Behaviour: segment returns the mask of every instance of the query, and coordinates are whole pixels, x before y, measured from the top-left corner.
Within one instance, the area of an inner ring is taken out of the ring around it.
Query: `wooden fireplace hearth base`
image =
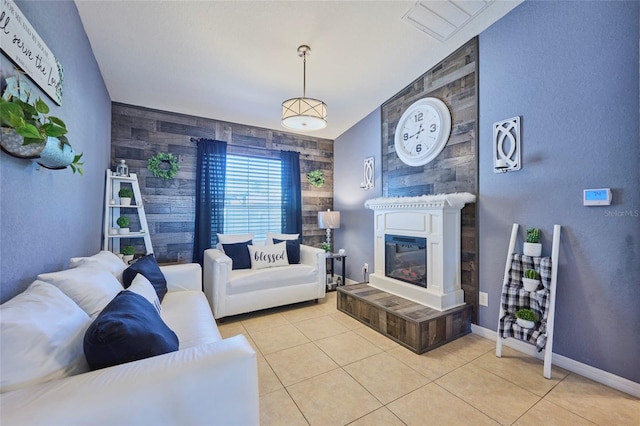
[[[444,311],[439,311],[372,287],[365,283],[337,287],[337,305],[338,309],[416,353],[421,354],[470,333],[471,329],[472,307],[467,304]]]

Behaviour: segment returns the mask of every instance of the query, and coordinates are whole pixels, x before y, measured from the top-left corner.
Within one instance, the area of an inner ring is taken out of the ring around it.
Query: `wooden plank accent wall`
[[[125,159],[131,172],[137,173],[146,213],[154,251],[159,262],[165,263],[174,262],[189,263],[192,259],[192,247],[194,234],[195,202],[196,144],[190,141],[192,137],[222,140],[228,142],[228,152],[253,155],[268,155],[268,150],[279,151],[283,150],[300,152],[300,161],[303,202],[303,243],[318,247],[325,240],[325,231],[317,227],[317,212],[333,207],[333,141],[331,140],[261,128],[117,103],[112,103],[111,167],[113,171],[121,159]],[[170,152],[178,158],[180,169],[175,178],[171,180],[156,179],[147,168],[147,160],[160,152]],[[320,188],[310,185],[306,178],[306,172],[318,169],[323,170],[326,183]],[[122,243],[136,245],[138,253],[145,251],[141,241],[131,239]]]
[[[478,77],[478,44],[477,36],[413,82],[381,106],[382,124],[382,172],[383,196],[411,196],[457,192],[468,192],[477,194],[478,182],[477,157]],[[396,126],[403,112],[414,102],[425,97],[437,97],[446,103],[452,115],[452,130],[448,143],[440,154],[431,162],[423,166],[413,167],[404,164],[395,153],[394,144],[394,135]],[[462,270],[462,287],[465,293],[465,301],[473,306],[473,322],[477,323],[478,301],[477,245],[476,203],[466,205],[462,212],[462,235],[461,248]]]

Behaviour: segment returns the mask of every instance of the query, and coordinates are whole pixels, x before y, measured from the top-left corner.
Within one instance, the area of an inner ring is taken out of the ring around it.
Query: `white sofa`
[[[202,289],[202,274],[199,264],[183,264],[160,267],[167,280],[167,292],[162,302],[161,318],[179,337],[179,350],[161,355],[97,370],[85,372],[40,383],[32,384],[0,394],[0,424],[6,425],[259,425],[258,376],[256,354],[246,339],[240,335],[222,340]],[[83,335],[92,317],[86,314],[84,325],[79,334]],[[9,366],[3,361],[3,374],[18,366]],[[8,335],[10,325],[3,324],[3,336]],[[48,274],[38,276],[45,283]],[[82,340],[75,339],[73,345],[82,344]],[[41,354],[45,357],[54,358],[53,354]],[[83,353],[75,347],[68,350]],[[12,309],[19,309],[14,302]]]
[[[209,249],[204,251],[203,268],[204,292],[209,302],[215,318],[221,320],[229,316],[295,303],[323,298],[326,293],[326,255],[323,250],[300,244],[300,263],[261,269],[232,269],[232,259],[219,249]]]

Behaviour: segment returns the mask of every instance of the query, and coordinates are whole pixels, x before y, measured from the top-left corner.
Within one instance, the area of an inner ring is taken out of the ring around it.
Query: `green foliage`
[[[6,78],[6,88],[0,101],[0,127],[10,128],[15,130],[17,134],[23,137],[23,145],[46,143],[49,137],[58,138],[61,151],[67,145],[71,147],[66,135],[68,131],[63,120],[49,114],[50,108],[41,98],[36,96],[28,83],[16,76]],[[76,155],[69,166],[73,172],[83,175],[83,162],[79,162],[83,154]]]
[[[12,128],[24,138],[24,145],[35,143],[43,143],[50,137],[58,138],[64,144],[70,145],[65,135],[67,131],[65,123],[59,118],[47,115],[50,110],[47,104],[39,97],[35,99],[30,86],[16,77],[10,77],[6,79],[7,87],[0,102],[0,123],[2,127]]]
[[[540,236],[540,232],[539,228],[531,228],[526,230],[526,242],[529,243],[539,243]]]
[[[121,247],[121,254],[126,255],[134,255],[135,253],[135,247],[132,245],[129,245]]]
[[[314,170],[307,173],[307,179],[310,184],[316,187],[322,187],[324,183],[324,179],[323,172],[322,170]]]
[[[149,159],[147,168],[151,171],[154,176],[167,180],[173,179],[178,172],[179,168],[176,157],[170,153],[159,153]]]
[[[540,279],[540,275],[536,270],[532,269],[527,269],[524,273],[524,277],[530,279],[536,280]]]
[[[130,220],[129,218],[124,216],[120,216],[117,220],[116,223],[122,228],[127,228],[130,224]]]
[[[521,309],[517,311],[516,310],[515,317],[527,321],[537,322],[538,319],[536,314],[535,314],[533,310],[529,309]]]
[[[133,196],[133,191],[129,188],[121,188],[118,193],[119,197],[124,198],[132,198]]]
[[[77,172],[81,175],[83,175],[83,171],[82,167],[85,163],[78,161],[82,158],[83,153],[80,154],[75,156],[73,161],[69,166],[72,170],[74,174]]]
[[[321,248],[327,253],[331,251],[331,246],[327,242],[323,242],[321,245]]]

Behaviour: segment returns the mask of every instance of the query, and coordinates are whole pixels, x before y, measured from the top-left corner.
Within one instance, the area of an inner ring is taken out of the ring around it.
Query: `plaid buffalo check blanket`
[[[501,304],[505,314],[499,321],[499,328],[500,334],[503,338],[512,337],[534,344],[539,352],[545,347],[547,338],[546,326],[550,302],[549,298],[552,266],[550,257],[532,257],[519,254],[513,254],[507,283],[502,287]],[[540,274],[543,287],[534,292],[527,292],[524,288],[522,282],[523,272],[528,269],[536,269]],[[539,318],[534,328],[526,329],[519,326],[516,322],[515,312],[524,308],[532,309]]]

